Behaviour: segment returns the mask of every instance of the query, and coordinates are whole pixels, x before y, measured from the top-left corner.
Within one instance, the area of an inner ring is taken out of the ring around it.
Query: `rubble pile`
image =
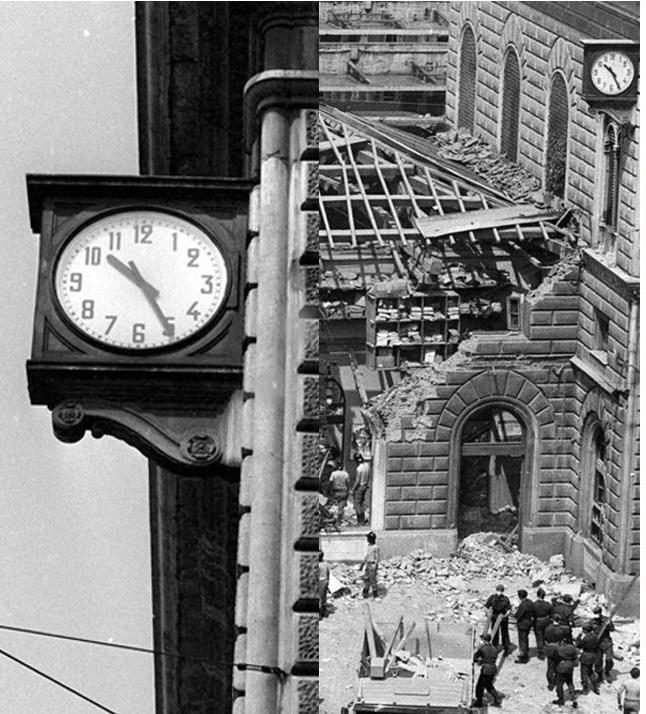
[[[440,558],[420,549],[405,556],[397,556],[381,562],[379,568],[379,581],[388,589],[395,584],[409,585],[414,583],[418,587],[426,587],[443,598],[444,606],[441,611],[430,610],[425,615],[430,619],[449,619],[456,622],[480,622],[484,615],[483,603],[489,593],[482,594],[482,581],[487,580],[491,589],[499,582],[506,583],[512,604],[516,606],[513,582],[519,587],[536,588],[540,585],[546,591],[548,599],[559,595],[570,594],[580,601],[576,614],[581,623],[593,616],[592,610],[598,604],[608,606],[604,595],[596,593],[585,583],[566,572],[563,555],[555,555],[546,563],[535,556],[507,546],[498,533],[474,533],[462,541],[456,554],[448,558]],[[335,578],[341,586],[338,591],[338,596],[353,598],[361,597],[362,573],[353,565],[338,564],[332,567]],[[480,580],[480,589],[473,583]]]
[[[438,145],[440,156],[464,165],[492,185],[503,191],[513,200],[530,202],[543,206],[544,197],[540,190],[541,185],[540,180],[521,167],[494,152],[487,142],[464,131],[451,130],[447,132],[438,133],[429,138]]]

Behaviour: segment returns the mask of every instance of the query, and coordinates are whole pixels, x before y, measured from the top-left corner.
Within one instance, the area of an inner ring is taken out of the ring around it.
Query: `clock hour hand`
[[[123,263],[122,261],[112,254],[108,254],[106,257],[107,262],[119,272],[136,285],[141,288],[144,292],[149,292],[156,297],[160,294],[155,288],[145,281],[132,261],[130,261],[129,266]]]

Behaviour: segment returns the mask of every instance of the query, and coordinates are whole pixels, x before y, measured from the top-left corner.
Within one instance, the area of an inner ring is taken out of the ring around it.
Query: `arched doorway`
[[[518,533],[522,513],[525,509],[525,475],[528,468],[528,441],[525,425],[505,404],[493,403],[477,409],[465,422],[461,434],[457,521],[458,539],[463,538],[474,532],[489,531],[509,534]]]

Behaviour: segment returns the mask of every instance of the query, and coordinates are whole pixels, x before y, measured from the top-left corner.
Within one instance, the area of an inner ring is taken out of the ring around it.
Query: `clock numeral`
[[[186,313],[188,315],[192,316],[194,320],[194,321],[198,321],[201,314],[197,309],[197,305],[198,305],[197,301],[196,301],[189,307]]]
[[[135,243],[147,244],[151,244],[151,235],[153,231],[153,226],[148,224],[142,224],[141,226],[137,225],[134,226],[134,239]]]
[[[80,292],[82,288],[82,273],[71,273],[69,281],[71,286],[69,288],[70,292]]]
[[[213,283],[213,275],[203,275],[201,276],[205,283],[201,289],[200,292],[204,294],[209,294],[213,293],[214,286]]]
[[[174,323],[175,317],[173,316],[166,316],[165,321],[165,326],[163,331],[163,335],[168,337],[173,338],[175,334],[175,327]]]
[[[85,247],[85,265],[99,265],[101,261],[101,248],[97,246],[91,247]]]
[[[146,325],[143,323],[133,323],[132,339],[133,343],[138,344],[142,344],[145,340],[145,329]]]
[[[177,251],[178,243],[178,235],[175,231],[172,234],[173,243],[172,241],[172,249],[175,253]]]
[[[122,236],[121,232],[109,232],[109,250],[121,250],[121,242]]]
[[[199,249],[195,248],[188,248],[187,253],[189,259],[187,263],[187,267],[199,267],[197,262],[199,258],[200,253]]]
[[[108,335],[112,329],[117,319],[117,315],[105,315],[105,317],[109,322],[109,324],[104,334]]]
[[[87,299],[82,301],[81,306],[81,317],[84,319],[90,319],[94,318],[94,300]]]

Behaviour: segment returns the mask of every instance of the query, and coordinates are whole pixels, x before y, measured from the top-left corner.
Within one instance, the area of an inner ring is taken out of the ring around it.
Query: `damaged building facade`
[[[321,109],[320,165],[322,358],[345,394],[343,440],[326,444],[351,462],[353,429],[369,426],[372,440],[371,528],[378,532],[385,556],[422,547],[437,554],[453,553],[460,538],[476,530],[496,530],[515,538],[520,549],[544,557],[562,552],[569,568],[617,601],[639,571],[639,422],[638,111],[635,101],[596,100],[585,87],[599,53],[619,51],[618,61],[632,63],[631,87],[639,74],[630,43],[639,39],[638,10],[635,3],[456,3],[450,13],[446,118],[454,131],[422,139],[334,110]],[[634,587],[622,607],[635,610],[639,589]],[[331,536],[324,545],[332,552],[343,547]]]

